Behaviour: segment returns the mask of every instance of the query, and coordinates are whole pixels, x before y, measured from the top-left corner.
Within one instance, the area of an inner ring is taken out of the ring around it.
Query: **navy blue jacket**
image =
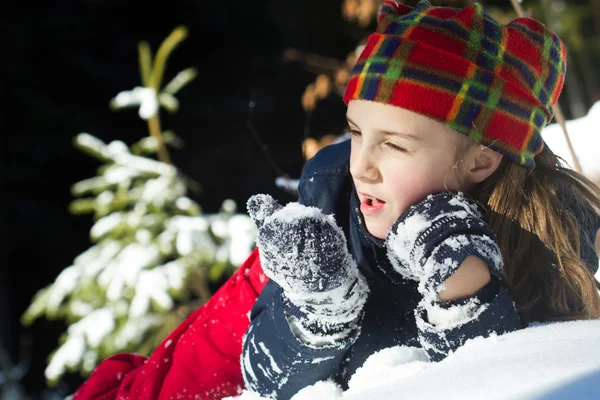
[[[251,324],[244,341],[242,364],[244,379],[248,387],[264,396],[288,399],[303,387],[331,378],[345,388],[351,376],[371,354],[384,348],[399,345],[423,347],[434,362],[440,360],[471,338],[488,335],[492,332],[501,334],[522,328],[522,324],[513,302],[505,288],[497,284],[487,308],[474,320],[458,327],[446,330],[431,329],[423,312],[417,312],[417,305],[421,299],[414,282],[407,280],[395,273],[387,258],[383,240],[372,237],[364,227],[349,172],[350,142],[326,147],[307,163],[300,180],[300,202],[305,205],[318,207],[326,214],[334,214],[337,222],[346,235],[349,250],[369,285],[370,291],[360,328],[354,336],[349,337],[337,346],[325,347],[312,347],[299,340],[291,331],[284,313],[281,288],[273,281],[267,283],[251,312]]]

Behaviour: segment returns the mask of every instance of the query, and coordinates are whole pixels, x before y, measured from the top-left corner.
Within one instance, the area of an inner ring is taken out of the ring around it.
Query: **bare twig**
[[[253,98],[249,103],[248,110],[248,114],[247,127],[251,133],[254,139],[262,151],[268,163],[274,170],[278,176],[285,177],[289,177],[289,175],[282,170],[277,164],[274,160],[269,151],[267,145],[262,140],[253,122],[255,104],[254,95],[253,93]]]
[[[525,13],[519,1],[517,0],[511,0],[511,2],[516,12],[519,17],[524,17],[525,15]]]
[[[299,62],[312,70],[324,73],[332,73],[347,66],[343,61],[338,60],[334,58],[326,57],[311,53],[302,52],[296,49],[289,48],[284,51],[282,56],[283,60],[289,62]]]
[[[553,108],[555,116],[557,121],[560,125],[568,145],[569,151],[573,160],[575,170],[579,173],[582,173],[582,169],[571,142],[570,137],[567,130],[565,117],[559,104],[557,103]],[[510,0],[513,6],[519,17],[525,17],[525,13],[518,0]]]
[[[573,160],[575,170],[579,173],[582,173],[582,168],[579,161],[570,139],[570,135],[568,133],[566,125],[566,121],[563,113],[561,108],[558,103],[554,107],[555,116],[557,121],[561,126],[569,149],[569,151]]]

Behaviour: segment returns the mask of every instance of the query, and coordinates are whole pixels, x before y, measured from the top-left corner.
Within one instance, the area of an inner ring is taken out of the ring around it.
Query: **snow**
[[[581,118],[567,121],[567,129],[576,155],[581,165],[583,174],[597,183],[600,183],[600,135],[598,135],[598,128],[600,125],[600,101],[594,104],[586,116]],[[574,169],[574,161],[569,151],[566,139],[559,124],[549,124],[541,133],[545,141],[553,152],[561,157]]]
[[[57,350],[46,369],[45,373],[47,378],[52,381],[57,379],[64,374],[67,368],[75,368],[81,360],[84,360],[88,351],[88,346],[92,348],[97,348],[105,337],[115,329],[115,316],[112,310],[105,308],[101,308],[90,313],[79,321],[70,325],[68,329],[68,338]]]
[[[74,290],[78,283],[81,275],[81,270],[73,265],[72,266],[65,268],[56,279],[55,284],[48,296],[47,305],[48,309],[57,312],[59,307],[65,298],[67,296]]]
[[[121,224],[124,220],[125,213],[119,212],[113,212],[113,213],[102,218],[95,222],[91,229],[90,233],[92,240],[96,241],[107,234],[108,234]]]
[[[111,158],[106,148],[106,144],[99,139],[92,135],[87,133],[79,133],[75,138],[75,143],[80,146],[89,150],[101,156],[106,159]]]
[[[300,391],[293,399],[327,400],[392,399],[435,399],[442,398],[515,400],[520,399],[546,399],[597,398],[600,387],[600,347],[597,342],[600,335],[600,320],[537,324],[526,329],[499,336],[473,339],[442,361],[437,363],[427,362],[422,350],[403,347],[385,349],[371,356],[349,381],[349,391],[343,392],[331,382],[319,382]],[[252,400],[260,399],[257,395],[246,392],[239,396],[227,399]],[[586,393],[595,392],[593,397],[576,397],[573,393]]]
[[[140,172],[125,166],[116,165],[112,165],[106,169],[103,175],[107,182],[113,184],[119,184],[130,180],[139,176]]]
[[[131,243],[118,253],[114,259],[108,262],[104,269],[97,278],[100,285],[107,287],[106,296],[108,300],[115,301],[119,299],[125,286],[133,286],[136,282],[140,271],[145,268],[156,263],[160,258],[159,250],[155,244],[144,246],[138,243]]]
[[[179,210],[183,211],[187,211],[192,210],[194,205],[193,201],[189,198],[185,196],[180,197],[175,200],[175,205]]]
[[[228,222],[228,230],[230,239],[229,248],[229,262],[233,265],[241,265],[251,252],[254,247],[256,235],[256,228],[250,217],[239,214],[231,216]]]
[[[152,88],[148,87],[135,87],[134,89],[127,91],[123,91],[117,94],[117,96],[111,101],[114,107],[120,108],[139,105],[139,115],[141,119],[147,120],[157,114],[159,107],[156,91]]]
[[[426,302],[425,309],[427,313],[427,321],[429,321],[431,325],[435,326],[436,330],[443,330],[452,329],[475,319],[476,318],[487,309],[487,304],[481,305],[477,299],[470,299],[465,305],[455,305],[449,308],[441,307],[437,301],[431,302]]]
[[[154,314],[150,314],[135,318],[131,318],[127,319],[125,324],[118,332],[115,338],[115,346],[122,349],[127,347],[129,345],[136,346],[141,343],[147,331],[152,328],[162,324],[164,322],[161,316]]]

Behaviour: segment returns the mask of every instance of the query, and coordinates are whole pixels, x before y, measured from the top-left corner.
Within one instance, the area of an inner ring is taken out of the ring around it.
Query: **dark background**
[[[260,0],[256,1],[176,0],[165,2],[114,0],[61,1],[4,3],[0,18],[1,58],[0,69],[0,92],[3,99],[0,117],[0,346],[8,349],[13,362],[19,358],[19,338],[31,336],[32,366],[22,382],[33,398],[48,398],[43,375],[47,358],[65,329],[64,322],[39,320],[29,329],[20,326],[19,319],[37,290],[51,283],[62,269],[70,265],[74,257],[90,246],[91,217],[72,217],[68,212],[71,184],[94,175],[99,163],[72,147],[72,137],[86,131],[107,142],[119,139],[131,144],[149,133],[134,109],[111,112],[107,103],[119,92],[140,85],[137,61],[137,42],[147,40],[154,51],[177,24],[189,27],[189,37],[173,52],[166,70],[165,82],[187,66],[199,69],[198,78],[176,95],[182,105],[175,117],[162,112],[163,129],[173,129],[186,143],[185,149],[170,152],[175,165],[202,185],[202,192],[191,196],[201,204],[205,212],[216,212],[225,198],[234,199],[243,213],[246,199],[256,192],[270,193],[284,202],[293,198],[273,185],[277,175],[248,129],[248,101],[255,100],[253,123],[277,165],[292,177],[298,177],[304,162],[300,145],[307,127],[300,99],[306,85],[316,78],[301,65],[282,61],[281,52],[290,47],[343,60],[367,32],[342,18],[340,0]],[[70,394],[82,380],[70,375],[59,390]],[[316,137],[325,133],[316,124],[308,124],[308,133]],[[332,126],[339,126],[340,113],[331,114]],[[509,1],[488,1],[484,4],[501,4],[510,7]]]
[[[94,175],[99,163],[72,147],[72,138],[80,132],[88,132],[107,142],[118,139],[130,144],[148,134],[145,122],[139,119],[135,109],[112,112],[107,105],[118,92],[140,85],[137,61],[137,42],[147,40],[154,51],[177,24],[188,26],[189,36],[172,54],[166,71],[165,82],[182,69],[192,66],[200,70],[197,79],[177,94],[181,107],[176,115],[161,114],[163,129],[173,129],[186,143],[185,149],[170,151],[174,164],[202,185],[202,192],[192,196],[208,212],[216,212],[225,198],[233,198],[243,213],[246,198],[257,192],[270,193],[284,201],[289,201],[288,195],[274,185],[276,174],[247,128],[249,100],[256,103],[253,122],[277,165],[292,177],[299,176],[303,163],[300,143],[303,138],[306,119],[300,100],[304,87],[316,77],[300,65],[282,62],[281,52],[288,46],[343,59],[359,39],[347,33],[355,27],[342,19],[339,2],[314,0],[292,1],[196,1],[174,0],[167,2],[131,1],[64,1],[12,4],[0,13],[0,36],[3,42],[0,87],[2,99],[0,194],[0,340],[15,362],[19,355],[18,340],[25,334],[32,336],[33,365],[23,381],[29,393],[39,395],[45,387],[43,372],[48,355],[57,346],[59,334],[66,328],[62,322],[37,321],[31,329],[22,328],[18,320],[37,290],[51,283],[62,269],[71,264],[73,258],[90,246],[89,233],[92,217],[73,217],[68,212],[71,184]],[[79,378],[72,377],[66,380],[73,390]]]

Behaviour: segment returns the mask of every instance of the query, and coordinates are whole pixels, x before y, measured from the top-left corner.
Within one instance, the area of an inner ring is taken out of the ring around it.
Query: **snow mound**
[[[581,165],[583,174],[595,182],[600,182],[600,136],[596,133],[600,124],[600,102],[596,102],[585,117],[577,119],[566,121],[567,130],[577,157]],[[547,126],[543,129],[542,134],[544,140],[553,152],[563,158],[572,169],[575,166],[574,161],[569,151],[566,139],[559,124],[555,123]]]
[[[304,388],[292,399],[297,400],[328,400],[430,399],[447,398],[499,400],[536,399],[588,399],[597,398],[600,391],[600,320],[540,324],[504,335],[473,339],[439,363],[424,362],[417,349],[401,346],[385,349],[371,356],[350,380],[348,391],[343,392],[332,382],[326,381]],[[256,400],[260,398],[246,392],[241,396],[228,399]]]
[[[414,374],[426,368],[430,365],[427,354],[423,349],[419,348],[403,346],[396,346],[378,351],[369,357],[365,362],[362,367],[358,369],[352,377],[348,384],[349,388],[346,394],[363,392],[367,389],[374,388],[390,383],[394,382],[401,378],[405,378]]]
[[[392,383],[368,390],[368,397],[376,399],[393,399],[397,398],[424,399],[433,398],[488,399],[533,399],[539,396],[543,398],[553,390],[600,370],[600,348],[598,340],[600,336],[600,321],[574,321],[534,326],[523,330],[503,335],[471,340],[442,362],[434,363],[411,375],[409,379],[399,378]],[[363,392],[354,394],[346,393],[345,399],[364,399],[367,393]],[[600,388],[600,382],[596,381],[596,393]]]

